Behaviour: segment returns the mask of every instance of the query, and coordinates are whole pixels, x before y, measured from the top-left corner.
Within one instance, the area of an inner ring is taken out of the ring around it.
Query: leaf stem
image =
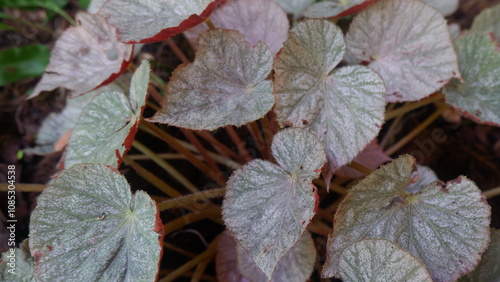
[[[164,160],[157,156],[154,152],[144,145],[137,140],[134,140],[133,147],[137,149],[151,158],[151,160],[161,167],[172,176],[180,183],[186,188],[190,191],[194,193],[199,192],[199,190],[187,179],[178,171],[171,165]]]
[[[350,167],[366,175],[368,175],[372,173],[372,170],[369,168],[360,163],[354,161],[347,165]]]
[[[385,151],[385,154],[389,156],[393,155],[395,153],[416,137],[416,136],[426,128],[440,116],[445,110],[449,108],[449,105],[442,103],[433,114],[426,119],[409,133],[395,144],[393,145]]]
[[[492,198],[500,195],[500,187],[495,187],[497,188],[494,188],[484,191],[483,194],[486,198]]]
[[[210,18],[207,18],[205,21],[205,22],[210,30],[215,30],[216,28],[216,27],[213,23]]]
[[[212,256],[200,262],[196,268],[192,277],[191,282],[197,282],[201,281],[202,278],[206,268],[211,261],[213,260],[213,256]]]
[[[192,258],[196,256],[196,254],[189,252],[172,244],[167,242],[163,242],[163,246],[171,250],[187,257],[191,257]]]
[[[219,206],[213,204],[213,206],[206,208],[202,210],[196,210],[191,213],[175,219],[165,224],[164,225],[164,229],[166,233],[170,233],[178,230],[184,227],[189,224],[205,219],[210,219],[215,222],[222,224],[220,225],[225,225],[220,219],[221,214],[221,210]]]
[[[222,156],[226,158],[231,158],[238,161],[242,163],[244,162],[240,155],[239,155],[222,143],[220,142],[213,136],[211,132],[205,130],[203,131],[196,131],[195,134],[196,134],[210,143],[215,150]]]
[[[223,197],[225,193],[226,189],[224,188],[215,188],[217,189],[212,189],[199,192],[184,196],[178,197],[161,202],[157,204],[160,211],[164,211],[164,210],[192,205],[195,202],[208,199],[213,198]]]
[[[187,58],[183,52],[177,45],[173,40],[172,38],[169,38],[165,40],[167,44],[178,58],[180,59],[182,63],[187,64],[191,63],[189,59]]]
[[[396,131],[397,131],[401,128],[399,126],[402,119],[403,119],[404,115],[400,115],[396,117],[390,126],[388,130],[380,143],[380,147],[383,149],[385,149],[389,143],[393,142],[393,141]]]
[[[252,137],[255,141],[256,146],[260,153],[262,158],[266,159],[270,159],[270,155],[266,147],[266,143],[262,136],[259,128],[256,121],[248,124],[246,124],[246,126],[252,136]]]
[[[412,103],[408,103],[408,104],[398,108],[397,109],[386,112],[385,119],[385,121],[387,121],[394,118],[409,112],[413,110],[428,104],[430,104],[436,101],[442,100],[444,98],[444,94],[440,93],[435,94],[418,101]]]
[[[232,126],[226,126],[225,128],[229,136],[232,140],[233,143],[235,144],[240,155],[242,155],[246,163],[251,162],[252,158],[249,153],[244,144],[237,133]]]

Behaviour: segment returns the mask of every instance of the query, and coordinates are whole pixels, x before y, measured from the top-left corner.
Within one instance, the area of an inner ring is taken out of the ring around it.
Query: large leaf
[[[270,279],[275,268],[281,258],[299,239],[315,213],[317,202],[316,188],[311,184],[312,180],[317,177],[325,161],[322,145],[313,135],[302,129],[294,128],[282,130],[275,135],[272,145],[272,153],[278,165],[262,160],[255,160],[236,171],[229,180],[227,186],[227,191],[223,204],[223,218],[227,226],[261,271]]]
[[[21,243],[19,248],[11,249],[7,252],[3,253],[0,261],[0,281],[19,282],[35,282],[34,269],[34,260],[31,256],[29,248],[28,240],[26,240]],[[14,252],[9,251],[14,249]]]
[[[216,264],[218,280],[222,282],[244,282],[248,281],[257,282],[267,282],[269,280],[256,266],[248,254],[236,241],[232,236],[228,230],[223,234],[219,243]],[[276,282],[280,281],[295,282],[302,282],[307,280],[310,276],[312,272],[316,258],[316,251],[313,240],[310,233],[306,231],[297,242],[280,260],[273,273],[271,281]]]
[[[424,2],[438,10],[443,16],[447,16],[453,14],[457,9],[459,4],[459,0],[421,0]]]
[[[42,75],[49,61],[50,54],[47,46],[40,44],[34,44],[32,45],[28,45],[21,47],[16,47],[4,49],[0,51],[0,86],[3,86],[7,84],[21,80],[25,78],[36,77]]]
[[[120,41],[128,43],[147,43],[160,41],[182,32],[204,21],[213,11],[221,0],[120,0],[108,0],[98,13],[106,18],[108,22],[117,28]]]
[[[489,34],[483,33],[472,33],[459,37],[455,42],[455,46],[458,56],[460,69],[463,79],[463,83],[458,80],[453,80],[443,90],[446,95],[447,102],[457,108],[464,112],[466,116],[477,122],[496,125],[500,125],[500,79],[500,52],[497,48],[498,44]]]
[[[38,204],[31,216],[30,229],[30,248],[35,261],[35,274],[38,281],[154,281],[158,271],[158,264],[161,254],[162,246],[159,240],[162,234],[162,225],[159,219],[155,202],[143,191],[139,191],[132,195],[126,179],[115,170],[102,164],[78,164],[60,173],[38,198]]]
[[[305,10],[304,15],[305,17],[314,18],[322,18],[341,17],[346,16],[357,13],[362,10],[369,5],[377,0],[327,0],[323,0],[313,5]]]
[[[276,0],[279,5],[288,13],[293,15],[295,19],[297,19],[301,17],[305,9],[310,6],[314,3],[314,0]]]
[[[500,3],[490,8],[485,9],[475,18],[471,28],[472,31],[479,32],[490,32],[494,33],[498,40],[500,40]]]
[[[199,42],[200,48],[196,54],[196,58],[193,64],[181,66],[175,71],[168,85],[162,109],[149,120],[192,129],[214,129],[228,125],[240,126],[264,116],[273,106],[274,100],[270,81],[265,80],[272,68],[273,55],[265,44],[260,42],[254,47],[245,41],[242,35],[235,31],[223,30],[211,30],[201,35]]]
[[[420,189],[414,194],[406,190],[408,185],[417,181],[416,175],[412,174],[415,161],[411,156],[405,155],[382,167],[365,178],[351,189],[335,215],[334,227],[327,244],[328,255],[322,273],[324,277],[339,276],[339,256],[342,250],[353,242],[367,238],[381,238],[390,240],[424,262],[435,281],[453,281],[462,275],[472,270],[478,262],[488,243],[489,233],[490,209],[480,191],[472,181],[462,176],[455,180],[445,183],[438,181],[431,183]]]
[[[288,35],[289,23],[287,16],[283,10],[277,3],[272,0],[228,0],[225,4],[218,8],[210,17],[213,24],[218,28],[236,30],[245,36],[245,40],[255,46],[260,40],[267,45],[275,55],[281,48]],[[203,23],[185,32],[192,45],[197,48],[198,39],[199,35],[208,29],[207,24]]]
[[[133,46],[121,43],[116,40],[116,33],[115,29],[107,24],[104,19],[99,16],[81,12],[77,14],[76,18],[80,25],[75,27],[71,27],[66,30],[56,42],[51,54],[50,62],[42,79],[36,87],[31,97],[37,96],[43,91],[49,91],[59,87],[64,87],[71,90],[71,96],[77,96],[90,91],[100,86],[113,81],[118,75],[124,71],[132,55]]]
[[[459,74],[456,55],[453,49],[445,20],[439,12],[417,0],[380,0],[361,12],[353,21],[346,36],[347,47],[354,58],[365,62],[382,76],[387,88],[387,94],[386,99],[391,102],[419,100],[433,93],[444,85],[453,77],[458,78]]]
[[[491,239],[487,250],[482,256],[479,264],[476,269],[460,279],[459,282],[498,282],[500,279],[500,230],[496,229],[491,229]]]
[[[339,264],[340,275],[345,282],[351,281],[353,282],[366,281],[395,281],[432,282],[431,276],[425,267],[418,259],[388,240],[376,239],[366,239],[354,243],[345,248],[342,252]]]
[[[324,144],[331,171],[349,162],[360,152],[377,136],[384,119],[385,101],[383,97],[385,93],[384,82],[374,71],[362,66],[349,66],[334,70],[335,66],[339,63],[343,56],[345,47],[340,29],[330,22],[323,20],[309,20],[298,24],[292,29],[289,37],[274,64],[275,75],[274,90],[276,94],[276,105],[275,109],[278,120],[282,126],[286,125],[305,128],[316,135]]]
[[[145,106],[149,81],[149,62],[144,61],[133,75],[130,88],[129,97],[126,97],[124,93],[116,91],[107,91],[96,96],[83,111],[79,120],[70,138],[65,158],[65,167],[69,167],[75,164],[89,162],[102,163],[117,167],[121,164],[122,158],[130,147],[137,131],[138,126],[142,112]]]

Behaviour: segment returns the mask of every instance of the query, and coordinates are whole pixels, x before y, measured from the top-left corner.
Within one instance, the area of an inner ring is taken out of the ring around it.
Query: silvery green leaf
[[[459,62],[460,70],[464,82],[454,79],[443,90],[446,96],[446,101],[453,106],[464,112],[465,116],[472,119],[477,122],[490,124],[500,126],[500,79],[500,52],[498,49],[498,43],[486,33],[470,33],[459,37],[455,42],[455,46]]]
[[[344,248],[356,241],[369,238],[378,238],[390,240],[409,252],[424,263],[435,281],[452,281],[476,267],[482,252],[486,249],[489,239],[490,208],[479,190],[473,182],[463,176],[446,184],[439,181],[431,183],[420,189],[413,189],[419,192],[415,194],[406,192],[406,187],[417,179],[412,173],[415,163],[413,157],[405,155],[380,168],[362,180],[351,189],[335,215],[334,227],[327,244],[328,255],[322,273],[323,277],[339,276],[339,256]]]
[[[28,238],[21,243],[19,248],[15,248],[13,252],[8,251],[3,253],[0,262],[0,281],[19,282],[35,282],[34,269],[34,260],[30,254]]]
[[[265,276],[270,280],[280,259],[296,244],[315,213],[317,202],[316,188],[311,184],[312,180],[318,176],[325,161],[325,157],[321,143],[313,135],[306,131],[298,128],[280,130],[275,136],[272,145],[272,153],[278,165],[262,160],[254,160],[238,170],[232,175],[227,184],[227,191],[222,208],[223,218],[228,228]]]
[[[50,184],[39,197],[37,206],[32,214],[30,224],[30,251],[35,260],[35,274],[37,281],[155,281],[162,247],[159,240],[163,229],[155,203],[145,192],[141,191],[132,194],[128,182],[117,170],[102,164],[79,164],[61,172]]]
[[[459,282],[498,282],[500,278],[500,230],[496,229],[491,229],[491,239],[488,247],[486,251],[482,256],[479,264],[474,270],[463,277],[459,279]]]
[[[113,27],[109,26],[103,18],[97,15],[90,14],[83,12],[79,12],[76,16],[78,26],[68,28],[64,32],[58,39],[51,53],[50,62],[41,80],[37,85],[30,97],[34,97],[38,95],[43,91],[49,91],[61,87],[68,88],[71,92],[71,96],[75,97],[88,92],[107,82],[111,81],[124,71],[132,56],[133,46],[119,42],[116,38],[116,31]]]
[[[65,168],[78,163],[102,163],[117,167],[121,164],[122,158],[131,145],[135,135],[146,100],[149,81],[149,62],[144,61],[134,74],[132,78],[130,89],[128,97],[123,93],[118,91],[108,91],[100,94],[93,98],[89,104],[83,111],[80,118],[73,131],[69,141],[64,161]]]
[[[274,103],[272,92],[271,82],[266,79],[272,68],[273,55],[267,46],[260,41],[255,47],[245,41],[244,37],[236,31],[216,29],[206,32],[200,36],[199,47],[196,58],[192,64],[180,66],[174,73],[167,87],[165,98],[162,108],[149,120],[153,122],[167,123],[171,125],[193,129],[206,129],[211,130],[228,125],[240,126],[260,118],[270,111]]]
[[[389,102],[410,101],[419,100],[433,93],[442,87],[451,79],[460,77],[458,69],[456,54],[454,52],[446,22],[442,15],[434,9],[417,0],[380,0],[359,13],[352,22],[346,37],[347,47],[354,58],[365,62],[382,77],[387,88],[386,98]]]
[[[433,281],[429,273],[425,267],[417,258],[390,241],[379,239],[365,239],[349,245],[342,251],[339,264],[340,275],[344,281],[349,282],[374,281],[401,281],[424,282],[431,282]]]
[[[211,13],[221,1],[219,0],[158,0],[108,0],[99,11],[98,14],[106,19],[106,21],[117,29],[120,41],[128,43],[149,43],[163,40],[182,32],[202,22],[209,17]]]
[[[384,120],[385,102],[384,97],[385,91],[384,82],[375,72],[366,67],[360,66],[350,66],[334,69],[342,59],[345,47],[340,29],[330,22],[325,20],[308,20],[298,24],[291,30],[289,38],[285,43],[274,64],[275,75],[274,90],[276,97],[275,111],[280,125],[285,126],[303,127],[317,136],[322,142],[326,150],[330,172],[348,163],[376,137]]]
[[[490,32],[494,33],[497,38],[500,38],[500,3],[490,8],[485,9],[475,18],[470,31],[479,32]]]

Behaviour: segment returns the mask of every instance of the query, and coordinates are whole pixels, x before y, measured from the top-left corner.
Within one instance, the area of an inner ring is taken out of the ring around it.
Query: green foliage
[[[10,83],[16,82],[23,79],[40,76],[44,71],[49,62],[50,53],[47,46],[40,44],[35,44],[31,45],[28,45],[21,47],[8,48],[0,51],[0,87]]]

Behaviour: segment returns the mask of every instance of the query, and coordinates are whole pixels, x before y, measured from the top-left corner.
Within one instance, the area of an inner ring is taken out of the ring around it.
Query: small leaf
[[[341,61],[345,47],[340,29],[330,22],[323,20],[309,20],[298,24],[292,29],[289,38],[285,43],[274,64],[275,75],[274,88],[276,95],[276,104],[275,111],[281,127],[286,125],[305,128],[317,136],[324,144],[331,172],[349,162],[360,152],[377,136],[384,119],[385,101],[383,97],[385,90],[383,81],[374,71],[362,66],[349,66],[334,70],[335,66]]]
[[[490,8],[485,9],[475,18],[470,31],[479,32],[490,32],[494,33],[498,40],[500,37],[500,20],[499,22],[500,14],[500,3]]]
[[[387,239],[397,244],[425,263],[434,281],[453,281],[474,268],[488,243],[489,233],[490,209],[480,191],[472,181],[462,176],[445,184],[439,181],[434,182],[420,189],[412,189],[420,192],[413,194],[406,191],[407,186],[416,180],[412,172],[415,161],[413,157],[405,155],[382,167],[363,179],[351,189],[335,215],[334,227],[327,244],[328,255],[322,273],[323,277],[339,276],[339,255],[344,248],[356,241],[368,238],[376,238]]]
[[[260,42],[254,47],[245,41],[242,35],[235,31],[217,29],[206,32],[200,38],[199,42],[200,48],[196,54],[196,59],[192,64],[181,66],[175,71],[168,85],[162,109],[149,120],[192,129],[206,129],[211,130],[228,125],[240,126],[260,118],[266,114],[273,107],[274,99],[270,81],[265,80],[272,68],[273,55],[265,44]]]
[[[42,75],[49,61],[50,54],[47,46],[40,44],[34,44],[32,45],[28,45],[21,47],[16,47],[4,49],[0,51],[0,87],[26,78],[35,77]]]
[[[34,269],[34,259],[32,258],[30,253],[28,240],[26,240],[21,243],[19,248],[11,249],[8,251],[3,253],[1,258],[0,265],[0,281],[21,282],[35,282]],[[9,251],[14,249],[14,252]]]
[[[225,231],[219,243],[216,261],[217,277],[220,282],[233,282],[237,281],[244,282],[250,281],[255,282],[266,282],[270,280],[260,271],[244,249],[240,246],[232,236],[229,231]],[[310,233],[305,231],[297,242],[280,260],[273,274],[271,281],[303,282],[309,278],[313,270],[316,257],[316,249]]]
[[[498,44],[489,34],[471,33],[459,37],[455,42],[455,47],[458,55],[460,70],[462,74],[463,82],[457,80],[453,80],[443,90],[446,96],[446,101],[453,106],[458,108],[465,113],[465,116],[472,119],[477,122],[490,124],[500,126],[500,100],[498,95],[500,91],[500,52],[497,48]]]
[[[69,142],[64,162],[66,168],[78,163],[102,163],[117,167],[121,164],[122,158],[129,149],[137,131],[138,125],[146,102],[147,92],[149,81],[149,62],[144,61],[134,74],[131,83],[129,97],[127,98],[124,93],[117,91],[110,91],[102,93],[93,98],[89,105],[84,109],[78,122],[74,129]]]
[[[454,13],[457,9],[459,5],[459,1],[457,0],[421,0],[425,3],[436,9],[444,16],[448,16]]]
[[[281,258],[299,239],[315,213],[317,202],[316,188],[311,184],[312,180],[317,177],[325,161],[325,156],[320,142],[311,134],[306,131],[296,128],[282,130],[276,134],[272,146],[272,153],[279,166],[263,160],[254,160],[235,172],[228,181],[227,190],[222,209],[223,218],[227,226],[261,271],[270,279],[275,268]]]
[[[38,198],[38,204],[31,216],[30,229],[30,248],[35,261],[35,274],[38,281],[155,281],[162,248],[160,238],[162,231],[155,202],[144,191],[137,191],[133,196],[126,179],[115,170],[102,164],[78,164],[60,173]]]
[[[127,43],[148,43],[161,41],[184,31],[202,22],[209,17],[212,12],[222,0],[184,0],[180,1],[164,0],[108,0],[101,9],[98,14],[106,18],[106,20],[118,30],[119,37],[120,41]]]
[[[366,281],[393,281],[432,282],[432,278],[425,267],[417,258],[390,241],[379,239],[366,239],[354,243],[345,248],[342,252],[339,264],[340,275],[345,282],[351,281],[353,282]]]
[[[368,63],[368,66],[380,74],[384,80],[387,90],[386,99],[390,102],[419,100],[433,93],[442,87],[452,78],[459,78],[457,59],[450,38],[445,19],[436,10],[417,0],[380,0],[357,15],[352,22],[346,37],[347,47],[354,58]]]
[[[214,11],[210,18],[213,24],[218,28],[236,30],[240,32],[250,44],[255,45],[260,41],[264,42],[275,55],[280,50],[288,35],[289,23],[287,16],[281,7],[275,2],[271,0],[230,0]],[[205,23],[201,23],[200,25],[185,32],[191,43],[197,48],[198,38],[200,34],[209,29]]]
[[[301,17],[305,9],[310,6],[314,3],[314,0],[276,0],[279,5],[288,13],[293,15],[295,19],[297,19]]]
[[[64,87],[71,90],[71,96],[75,97],[88,92],[100,86],[111,82],[120,74],[124,71],[131,58],[133,46],[121,43],[115,39],[116,35],[115,29],[107,24],[104,19],[99,16],[81,12],[77,14],[76,18],[80,25],[75,27],[71,27],[66,30],[56,42],[51,54],[51,59],[45,73],[30,97],[34,97],[38,95],[43,91],[49,91],[59,87]]]
[[[357,13],[365,8],[377,0],[327,0],[323,0],[313,5],[305,10],[304,16],[310,18],[323,18],[342,17],[350,15]]]
[[[479,264],[476,269],[460,279],[459,278],[459,282],[498,282],[500,277],[500,230],[496,229],[491,229],[491,239],[488,247],[486,251],[482,256]]]

